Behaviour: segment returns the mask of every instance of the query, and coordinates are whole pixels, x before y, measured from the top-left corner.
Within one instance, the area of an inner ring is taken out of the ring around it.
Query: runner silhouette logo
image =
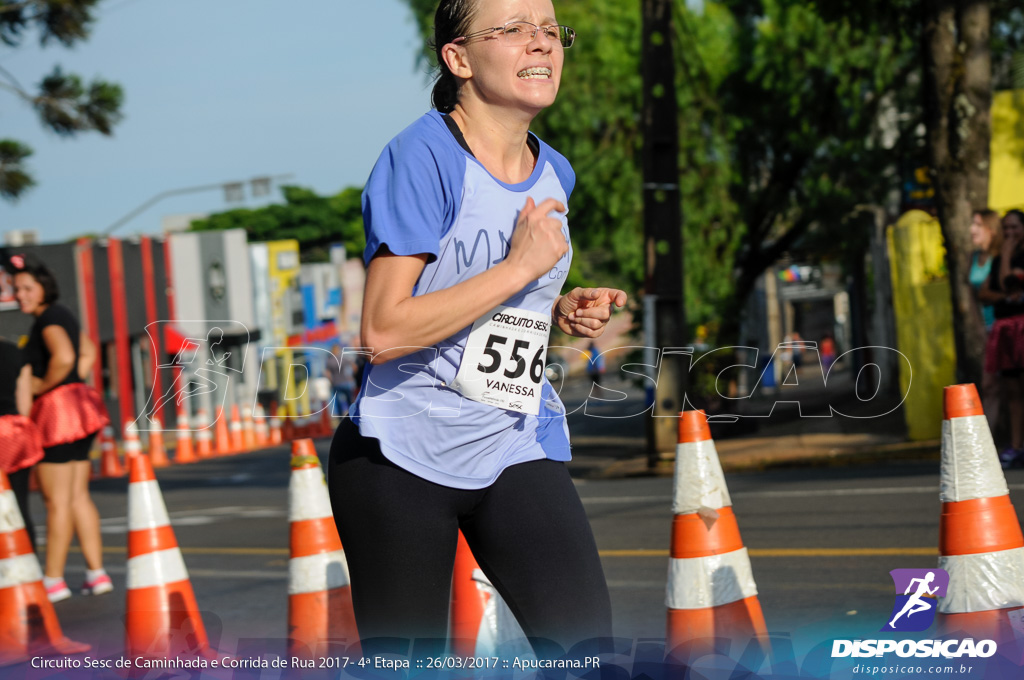
[[[928,629],[934,621],[938,598],[946,595],[949,582],[949,575],[944,569],[897,569],[890,571],[895,587],[895,603],[887,625],[880,630],[884,631],[920,632]]]

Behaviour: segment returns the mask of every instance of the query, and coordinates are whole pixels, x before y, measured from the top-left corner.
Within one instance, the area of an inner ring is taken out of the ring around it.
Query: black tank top
[[[68,308],[58,304],[51,304],[43,313],[38,316],[30,331],[28,343],[25,348],[34,375],[39,378],[43,378],[47,372],[51,354],[43,338],[43,330],[48,326],[57,325],[64,329],[69,337],[75,353],[75,362],[71,370],[62,382],[55,386],[82,382],[78,375],[77,367],[79,355],[80,326],[73,313]]]

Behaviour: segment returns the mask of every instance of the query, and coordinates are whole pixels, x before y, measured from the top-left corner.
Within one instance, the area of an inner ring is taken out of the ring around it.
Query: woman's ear
[[[472,70],[469,64],[466,50],[461,46],[449,43],[442,48],[441,55],[445,63],[454,76],[462,79],[466,79],[472,76]]]

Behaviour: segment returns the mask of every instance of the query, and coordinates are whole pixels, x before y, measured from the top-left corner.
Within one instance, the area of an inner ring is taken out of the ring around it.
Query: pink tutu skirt
[[[41,432],[29,418],[19,415],[0,416],[0,470],[9,474],[25,468],[30,467],[43,458],[44,453]]]
[[[33,404],[31,417],[41,433],[44,447],[50,447],[80,440],[99,431],[110,422],[99,392],[83,383],[73,383],[59,386],[36,398]]]
[[[998,373],[1002,371],[1024,370],[1024,314],[996,320],[989,334],[986,349],[985,364],[984,371],[991,373]]]

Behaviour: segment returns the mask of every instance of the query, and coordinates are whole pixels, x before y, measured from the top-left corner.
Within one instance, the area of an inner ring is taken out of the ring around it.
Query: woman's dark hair
[[[1024,211],[1017,209],[1012,209],[1005,212],[1004,219],[1012,215],[1017,217],[1023,226],[1024,224]]]
[[[34,256],[29,254],[13,254],[3,253],[0,264],[13,275],[24,273],[31,275],[42,287],[44,293],[43,304],[50,305],[59,298],[59,289],[56,278],[50,270],[44,263]]]
[[[442,56],[442,48],[457,38],[467,34],[477,7],[478,0],[441,0],[435,15],[434,35],[430,45],[435,54],[438,65],[438,73],[431,96],[432,105],[441,113],[448,113],[453,110],[458,100],[459,92],[459,82],[446,64]]]

